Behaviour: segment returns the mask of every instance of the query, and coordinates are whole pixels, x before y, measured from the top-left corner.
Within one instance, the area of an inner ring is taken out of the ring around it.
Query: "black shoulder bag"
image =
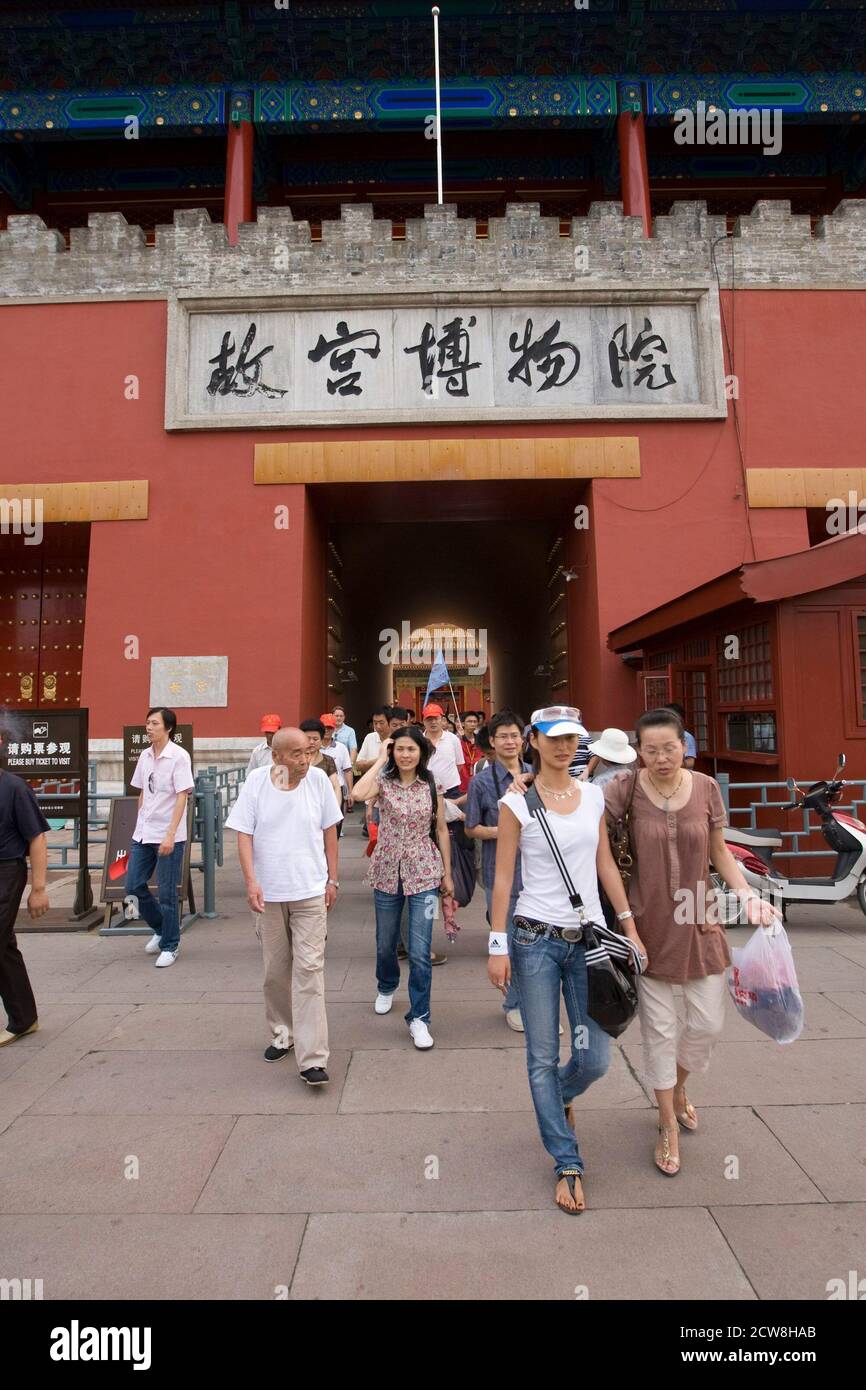
[[[588,1014],[610,1036],[617,1037],[625,1030],[637,1012],[638,1000],[635,976],[641,972],[639,951],[622,933],[611,931],[608,927],[589,922],[583,901],[574,884],[538,793],[533,784],[526,793],[526,805],[531,815],[538,821],[564,883],[570,901],[578,916],[585,946],[588,983]]]

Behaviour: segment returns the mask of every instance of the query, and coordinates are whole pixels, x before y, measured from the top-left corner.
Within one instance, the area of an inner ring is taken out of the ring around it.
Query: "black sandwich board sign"
[[[45,816],[50,819],[78,820],[79,867],[73,917],[82,918],[92,910],[93,900],[88,869],[88,709],[4,709],[0,710],[0,731],[3,735],[0,750],[0,765],[30,783]]]

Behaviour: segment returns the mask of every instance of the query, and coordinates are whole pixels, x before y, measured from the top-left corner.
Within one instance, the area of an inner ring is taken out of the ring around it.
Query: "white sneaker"
[[[393,1003],[393,994],[385,995],[378,993],[374,1004],[374,1011],[378,1014],[382,1015],[387,1013],[391,1010]]]
[[[519,1008],[515,1008],[505,1011],[506,1022],[510,1028],[521,1033],[525,1031],[524,1026]]]
[[[433,1047],[434,1041],[425,1022],[419,1019],[414,1019],[409,1025],[409,1029],[412,1036],[415,1047],[419,1049],[428,1049]]]
[[[160,951],[160,937],[154,933],[151,938],[145,946],[145,952],[149,954],[154,954]]]
[[[177,957],[178,951],[161,951],[156,963],[156,967],[167,967],[173,965]]]

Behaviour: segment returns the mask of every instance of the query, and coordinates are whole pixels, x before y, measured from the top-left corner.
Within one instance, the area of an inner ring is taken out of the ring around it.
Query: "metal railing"
[[[784,842],[776,857],[812,858],[830,856],[834,852],[826,845],[821,849],[800,848],[801,842],[813,841],[820,832],[818,824],[809,811],[802,811],[802,828],[795,830],[782,829],[782,807],[791,804],[793,794],[787,782],[731,782],[729,773],[720,773],[716,776],[731,826],[743,830],[769,828],[758,824],[758,814],[762,811],[774,811],[773,823]],[[861,820],[866,819],[866,779],[854,779],[846,783],[845,794],[850,798],[844,803],[834,804],[834,809],[842,810]],[[797,786],[806,787],[820,778],[803,779],[796,778]],[[757,798],[747,796],[743,805],[742,793],[759,792]],[[789,848],[787,841],[793,842]]]
[[[200,857],[190,859],[190,868],[202,873],[204,902],[201,915],[215,918],[215,869],[223,864],[223,827],[225,815],[235,799],[244,775],[243,770],[220,772],[212,767],[195,777],[192,846],[200,846]],[[90,762],[88,779],[88,871],[102,871],[107,835],[91,832],[107,832],[110,803],[124,796],[125,792],[111,793],[97,791],[96,764]],[[80,829],[76,818],[70,831],[54,829],[48,832],[48,869],[79,869]],[[68,801],[73,806],[79,803],[78,793],[53,795],[52,802]],[[94,858],[94,849],[100,857]]]

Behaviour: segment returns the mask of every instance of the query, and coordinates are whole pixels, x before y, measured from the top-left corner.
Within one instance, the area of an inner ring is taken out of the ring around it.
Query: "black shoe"
[[[408,952],[407,948],[401,943],[397,947],[397,955],[398,959],[408,959]]]
[[[301,1079],[307,1084],[313,1086],[322,1085],[328,1083],[330,1079],[326,1070],[321,1067],[314,1067],[300,1072]]]
[[[267,1048],[264,1053],[264,1059],[269,1062],[274,1062],[286,1057],[295,1044],[290,1044],[288,1047],[282,1048],[272,1045]]]

